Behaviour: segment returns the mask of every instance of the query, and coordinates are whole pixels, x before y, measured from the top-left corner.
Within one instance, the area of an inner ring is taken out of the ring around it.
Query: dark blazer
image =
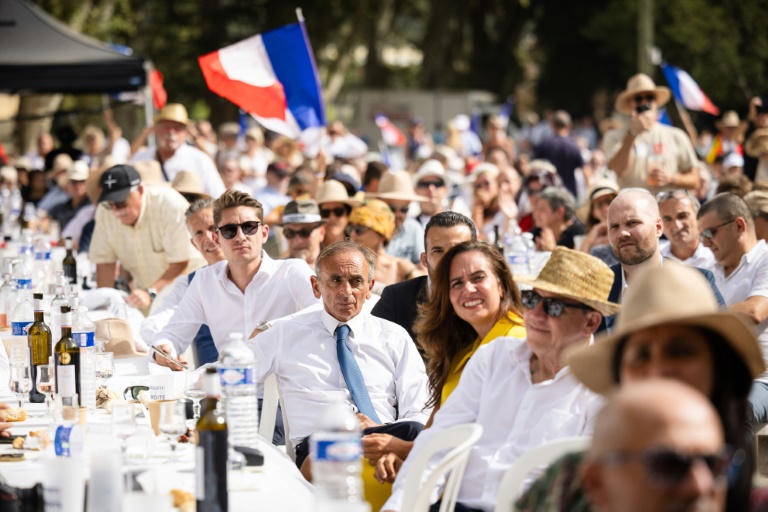
[[[608,301],[616,303],[620,303],[622,284],[621,263],[611,266],[611,268],[614,273],[614,281],[609,296]],[[696,267],[692,267],[701,272],[709,283],[713,291],[718,304],[723,308],[727,306],[720,292],[716,285],[714,276],[712,272],[708,270]],[[602,322],[596,333],[600,333],[612,329],[617,315],[613,315],[608,317],[604,317]]]
[[[427,276],[420,276],[409,280],[387,286],[383,289],[380,300],[374,306],[372,310],[373,315],[397,324],[404,328],[415,342],[415,337],[412,329],[417,315],[417,305],[426,302],[428,297]]]

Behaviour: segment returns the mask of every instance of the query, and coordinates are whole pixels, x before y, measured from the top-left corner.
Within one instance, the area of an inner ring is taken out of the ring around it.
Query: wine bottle
[[[197,441],[196,452],[196,495],[198,512],[228,512],[227,475],[228,437],[227,423],[224,415],[219,411],[218,404],[220,393],[220,380],[217,370],[213,368],[208,368],[204,377],[204,386],[206,397],[203,402],[203,414],[198,421],[196,428]]]
[[[80,397],[80,348],[72,336],[72,314],[69,306],[61,306],[61,338],[56,344],[54,350],[56,383],[57,395],[62,396],[73,396],[76,392]]]
[[[32,389],[30,396],[30,401],[34,403],[42,403],[46,397],[37,390],[36,381],[37,365],[48,365],[52,347],[51,334],[50,328],[44,323],[43,298],[43,293],[33,293],[34,305],[34,321],[27,330],[28,336],[28,344],[30,349]]]
[[[77,285],[77,262],[72,249],[73,244],[71,236],[65,239],[66,255],[62,262],[63,270],[70,284]]]

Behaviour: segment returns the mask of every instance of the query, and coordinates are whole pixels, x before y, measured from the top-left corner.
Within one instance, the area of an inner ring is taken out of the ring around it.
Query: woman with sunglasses
[[[679,380],[697,389],[710,398],[722,421],[726,441],[735,452],[734,465],[728,475],[728,511],[748,511],[754,463],[751,443],[752,433],[748,423],[748,396],[753,380],[766,370],[761,350],[751,329],[737,315],[726,310],[720,310],[707,282],[697,270],[667,261],[663,266],[647,270],[636,285],[627,289],[616,326],[610,335],[566,356],[575,377],[594,392],[606,394],[623,384],[661,377]],[[583,453],[574,453],[565,456],[554,463],[515,504],[518,511],[559,511],[591,510],[587,504],[580,469]],[[671,478],[675,476],[662,474],[656,476]]]

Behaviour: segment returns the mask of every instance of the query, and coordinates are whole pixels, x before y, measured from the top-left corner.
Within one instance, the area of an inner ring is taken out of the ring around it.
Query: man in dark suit
[[[429,278],[438,262],[449,249],[462,242],[470,240],[476,240],[477,234],[474,222],[464,215],[450,211],[435,214],[425,226],[424,240],[425,252],[420,255],[421,263],[428,269],[428,276],[421,276],[403,282],[390,285],[384,288],[380,299],[373,307],[372,314],[383,319],[391,321],[405,328],[411,338],[416,340],[412,330],[417,314],[417,305],[426,302],[428,298]]]
[[[621,303],[624,289],[631,285],[632,279],[642,268],[662,265],[664,260],[660,251],[659,242],[663,229],[663,225],[656,200],[646,189],[633,188],[624,190],[613,200],[608,211],[608,236],[610,245],[620,263],[612,267],[615,277],[608,301]],[[714,276],[710,270],[698,269],[707,278],[720,305],[725,308],[725,303],[715,283]],[[615,320],[615,316],[605,317],[598,332],[611,329]]]

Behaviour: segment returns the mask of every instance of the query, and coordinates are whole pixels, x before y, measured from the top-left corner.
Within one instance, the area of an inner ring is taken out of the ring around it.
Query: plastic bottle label
[[[12,322],[12,335],[17,336],[25,336],[28,334],[27,330],[30,325],[32,325],[32,322],[24,321],[20,322]]]
[[[218,369],[222,387],[226,387],[242,385],[255,384],[253,368],[228,367]]]
[[[32,279],[30,278],[18,278],[20,279],[15,279],[17,289],[32,289]]]
[[[77,456],[80,452],[82,447],[82,436],[78,425],[65,426],[64,424],[57,427],[54,440],[54,446],[56,455],[60,457],[71,457],[73,454]]]
[[[528,265],[529,259],[526,253],[521,254],[510,254],[509,259],[510,264],[515,265]]]
[[[342,440],[319,440],[315,442],[316,449],[315,456],[315,460],[319,461],[334,462],[353,462],[359,459],[361,455],[361,441],[359,437],[355,440],[348,439]]]
[[[36,252],[35,255],[35,259],[39,261],[50,260],[51,258],[51,253],[49,252]]]
[[[92,331],[83,332],[73,333],[72,337],[75,340],[79,347],[83,348],[94,347],[95,345],[95,333]]]

